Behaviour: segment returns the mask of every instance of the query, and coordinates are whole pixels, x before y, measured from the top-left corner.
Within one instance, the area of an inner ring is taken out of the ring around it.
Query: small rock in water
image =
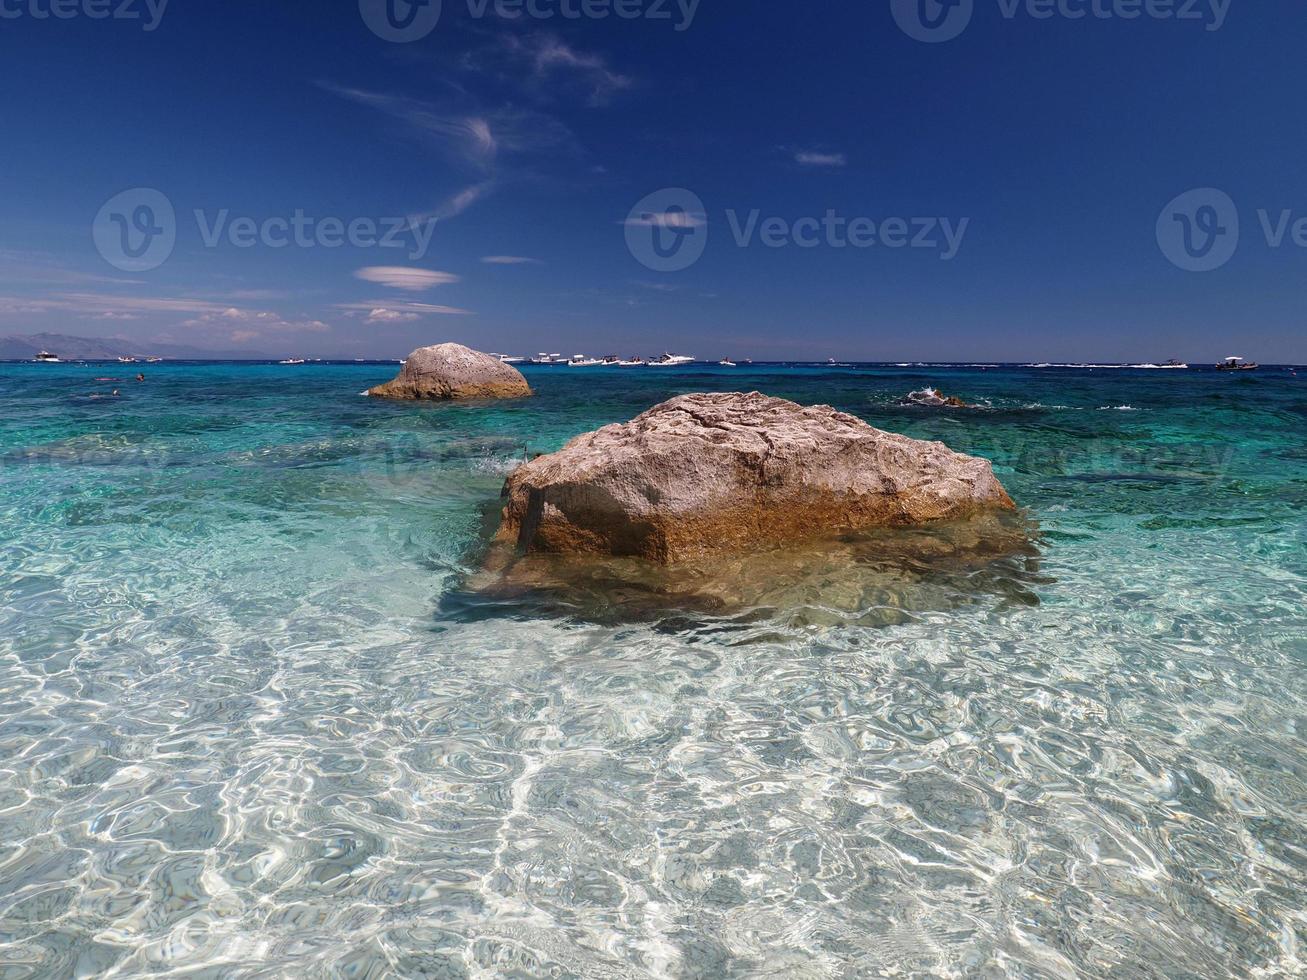
[[[905,403],[920,406],[933,407],[972,408],[976,407],[955,396],[946,396],[938,389],[925,388],[919,391],[912,392],[905,398]]]
[[[448,343],[417,350],[410,354],[400,373],[393,381],[369,390],[367,394],[374,397],[408,400],[434,400],[512,398],[530,396],[532,392],[523,375],[515,368],[493,357],[458,344]]]

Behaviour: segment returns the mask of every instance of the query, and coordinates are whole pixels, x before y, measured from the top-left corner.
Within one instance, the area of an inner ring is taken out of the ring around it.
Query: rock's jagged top
[[[740,553],[768,545],[830,537],[876,526],[907,526],[1015,507],[985,460],[954,453],[941,443],[927,443],[876,429],[828,406],[809,407],[755,393],[680,395],[628,421],[579,436],[558,452],[524,465],[511,475],[505,487],[506,504],[498,539],[525,552],[635,556],[667,563],[719,553]]]
[[[369,396],[413,400],[437,400],[491,398],[509,398],[529,396],[531,391],[525,379],[517,369],[489,355],[458,344],[448,343],[419,349],[410,354],[400,373],[393,381],[369,390]]]

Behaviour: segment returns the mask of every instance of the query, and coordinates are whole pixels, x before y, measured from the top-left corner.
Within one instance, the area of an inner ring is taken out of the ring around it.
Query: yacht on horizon
[[[670,367],[683,366],[695,363],[696,359],[692,356],[676,355],[669,353],[665,353],[659,357],[648,362],[648,366],[653,367]]]
[[[39,352],[34,356],[33,361],[39,363],[62,363],[59,356],[44,350]]]

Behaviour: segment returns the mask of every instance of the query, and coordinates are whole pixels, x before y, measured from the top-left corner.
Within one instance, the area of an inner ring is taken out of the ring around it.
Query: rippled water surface
[[[678,372],[535,369],[536,399],[490,406],[419,406],[373,403],[357,393],[393,375],[395,365],[219,366],[136,366],[0,365],[0,977],[125,975],[414,977],[1291,976],[1307,970],[1307,532],[1307,375],[1153,371],[738,368]],[[684,391],[736,389],[833,404],[874,424],[986,456],[1040,530],[1037,562],[872,564],[855,587],[828,585],[745,612],[591,610],[484,599],[466,588],[504,476],[521,458]],[[903,407],[899,398],[930,383],[986,406],[974,412]]]

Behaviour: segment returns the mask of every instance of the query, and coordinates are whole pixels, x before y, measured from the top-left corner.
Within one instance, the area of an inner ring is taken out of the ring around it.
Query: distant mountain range
[[[156,356],[170,359],[261,360],[267,359],[267,355],[261,352],[245,350],[218,350],[175,344],[136,341],[117,338],[89,338],[50,333],[0,337],[0,360],[31,360],[39,351],[49,351],[64,360],[90,360]]]

